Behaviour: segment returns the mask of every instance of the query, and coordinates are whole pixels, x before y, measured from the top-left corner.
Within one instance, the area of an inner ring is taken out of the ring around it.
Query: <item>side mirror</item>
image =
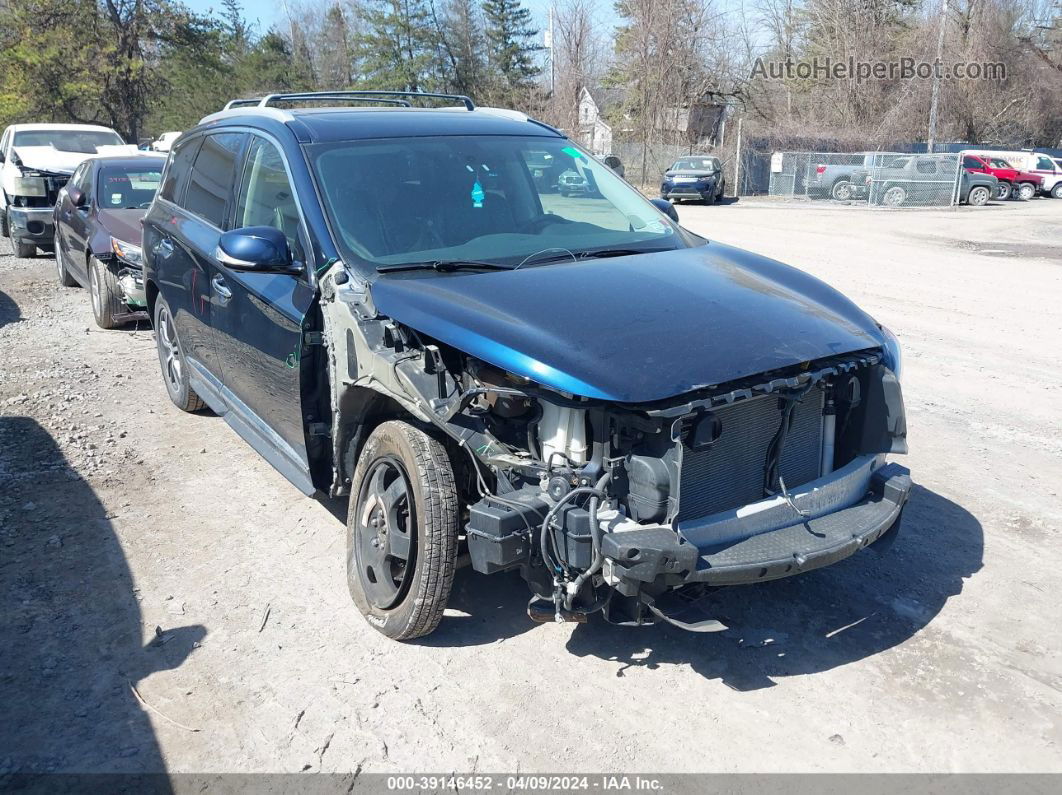
[[[260,272],[285,273],[296,273],[300,270],[293,264],[286,237],[283,232],[273,227],[265,226],[253,226],[229,231],[221,234],[215,256],[221,264],[233,270]]]
[[[87,195],[81,190],[74,186],[69,186],[67,189],[67,195],[73,206],[81,209],[87,205]]]
[[[671,202],[662,198],[653,198],[649,200],[655,207],[677,224],[679,221],[679,217],[675,208]]]
[[[2,163],[6,162],[6,158],[2,150],[0,150],[0,163]]]

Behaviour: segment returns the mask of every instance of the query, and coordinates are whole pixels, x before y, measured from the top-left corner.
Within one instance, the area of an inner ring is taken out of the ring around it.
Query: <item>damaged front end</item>
[[[116,322],[149,319],[143,273],[143,261],[141,247],[121,240],[111,236],[111,252],[101,255],[100,260],[115,276],[119,292],[119,299],[127,308],[126,312],[113,315],[112,319]]]
[[[528,613],[538,621],[578,621],[597,611],[616,624],[645,624],[663,620],[702,632],[723,628],[717,621],[686,622],[674,616],[667,597],[720,586],[760,582],[801,573],[839,561],[895,529],[912,485],[906,470],[885,460],[887,453],[906,453],[906,425],[899,379],[898,350],[887,344],[814,359],[690,391],[680,396],[638,403],[585,397],[550,387],[486,361],[377,312],[368,286],[354,281],[339,263],[322,277],[324,328],[330,358],[334,494],[346,493],[359,446],[375,420],[399,412],[412,415],[448,441],[464,506],[463,541],[471,567],[485,574],[518,569],[534,593]]]

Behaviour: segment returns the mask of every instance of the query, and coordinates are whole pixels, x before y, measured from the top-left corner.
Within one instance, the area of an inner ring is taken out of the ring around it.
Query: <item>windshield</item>
[[[1013,167],[1007,162],[1001,159],[997,158],[992,158],[990,161],[991,165],[996,168],[1013,169]]]
[[[106,166],[101,169],[98,179],[98,206],[105,209],[143,209],[148,207],[153,199],[161,180],[161,163],[157,166]]]
[[[77,130],[29,130],[16,132],[13,141],[13,146],[51,146],[60,151],[95,154],[98,146],[123,145],[123,141],[116,133],[109,131]]]
[[[506,136],[443,136],[379,139],[311,145],[306,148],[343,258],[377,267],[436,261],[477,261],[512,266],[579,256],[607,249],[654,251],[684,247],[688,244],[666,217],[607,167],[565,139]]]
[[[719,170],[719,161],[715,158],[689,158],[676,161],[671,168],[671,170],[695,170],[712,171]]]

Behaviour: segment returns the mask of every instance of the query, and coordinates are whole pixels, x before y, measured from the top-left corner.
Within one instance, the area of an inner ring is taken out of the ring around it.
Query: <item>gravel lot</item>
[[[719,635],[694,635],[667,628],[532,625],[524,615],[527,591],[519,578],[459,572],[447,620],[420,644],[396,645],[369,628],[348,600],[342,559],[344,505],[304,498],[213,415],[183,416],[165,398],[150,329],[103,333],[94,327],[85,290],[59,288],[50,256],[18,261],[0,244],[0,625],[0,774],[15,771],[635,771],[1062,771],[1062,649],[1058,613],[1062,464],[1062,201],[1040,200],[956,211],[888,212],[754,202],[679,208],[684,224],[705,235],[787,261],[829,281],[897,332],[905,346],[905,387],[912,454],[905,459],[917,485],[899,539],[887,555],[868,550],[832,568],[789,580],[719,593],[718,613],[733,628]]]

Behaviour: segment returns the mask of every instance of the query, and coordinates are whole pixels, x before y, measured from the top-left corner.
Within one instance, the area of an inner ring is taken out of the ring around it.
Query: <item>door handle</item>
[[[212,277],[211,284],[213,290],[221,299],[221,303],[225,305],[232,296],[232,292],[226,285],[222,276],[219,274]]]

